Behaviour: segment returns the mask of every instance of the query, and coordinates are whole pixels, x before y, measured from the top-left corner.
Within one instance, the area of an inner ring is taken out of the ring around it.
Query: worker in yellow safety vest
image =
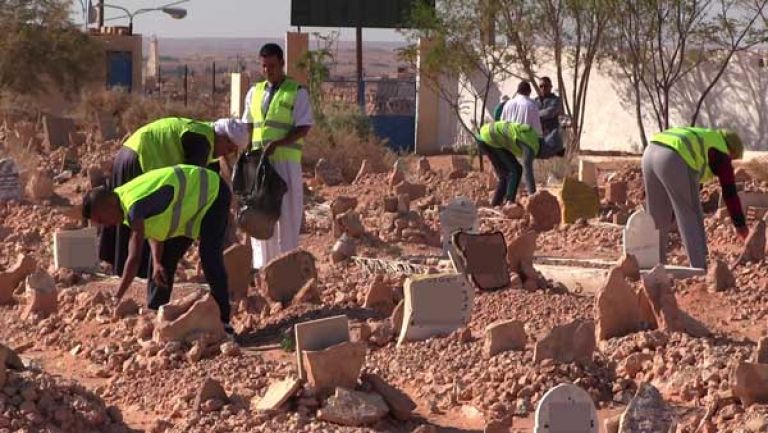
[[[102,186],[94,188],[85,195],[83,202],[83,217],[96,223],[108,226],[123,225],[130,229],[129,252],[116,296],[118,300],[122,298],[137,274],[143,257],[143,242],[149,238],[151,249],[152,274],[148,281],[147,295],[149,308],[155,310],[169,302],[178,263],[194,240],[199,240],[199,254],[202,268],[213,297],[219,306],[221,319],[229,335],[234,333],[229,323],[230,311],[227,275],[223,257],[223,245],[227,228],[231,194],[228,186],[216,172],[194,165],[176,165],[150,171],[112,190]]]
[[[299,245],[299,235],[303,212],[303,189],[301,163],[304,140],[314,122],[308,92],[300,83],[285,75],[283,50],[277,44],[269,43],[261,47],[259,54],[265,80],[257,83],[250,89],[245,98],[245,108],[242,120],[252,127],[251,144],[252,151],[264,152],[277,173],[286,182],[287,191],[283,197],[280,217],[276,225],[273,237],[267,240],[251,239],[253,252],[253,269],[260,269],[273,258],[283,253],[296,249]]]
[[[749,232],[736,188],[732,160],[742,158],[744,146],[738,134],[730,130],[693,127],[675,127],[655,134],[642,155],[642,168],[646,197],[646,206],[659,232],[661,262],[666,263],[666,249],[669,231],[674,220],[676,220],[691,267],[706,269],[707,265],[707,249],[703,210],[699,196],[700,185],[717,175],[722,191],[722,195],[737,233],[743,240]]]

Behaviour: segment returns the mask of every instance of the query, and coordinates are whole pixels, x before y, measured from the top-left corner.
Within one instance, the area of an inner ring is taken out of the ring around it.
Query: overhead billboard
[[[408,26],[413,9],[421,3],[434,9],[436,0],[291,0],[291,26],[321,27],[351,27],[378,28],[404,28]]]

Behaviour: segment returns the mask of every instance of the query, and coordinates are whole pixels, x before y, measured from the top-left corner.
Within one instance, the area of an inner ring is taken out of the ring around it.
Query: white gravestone
[[[410,277],[404,285],[404,312],[402,324],[398,340],[398,346],[406,341],[415,341],[424,340],[433,336],[446,335],[465,325],[468,321],[471,313],[474,297],[474,289],[463,274],[447,273],[443,274],[422,275]]]
[[[0,202],[12,200],[19,201],[21,198],[21,187],[19,179],[19,174],[17,166],[14,160],[9,158],[0,159]]]
[[[98,244],[97,231],[95,227],[88,227],[77,230],[71,230],[57,231],[54,235],[53,244],[55,269],[65,268],[80,271],[90,271],[96,269],[99,263],[98,252]]]
[[[599,433],[598,420],[595,406],[589,394],[581,388],[572,384],[560,384],[547,391],[539,402],[535,414],[535,422],[534,433]]]
[[[350,341],[349,325],[347,316],[341,315],[294,324],[297,365],[300,379],[306,379],[306,373],[303,367],[302,352],[306,350],[311,351],[323,350],[331,346],[345,342]]]
[[[650,269],[660,263],[660,244],[659,233],[651,216],[644,210],[638,210],[630,216],[624,229],[623,236],[623,252],[635,256],[641,269]]]
[[[452,236],[455,231],[475,231],[477,222],[477,209],[473,202],[465,197],[460,197],[453,200],[440,211],[439,217],[440,223],[443,251],[446,255],[451,251],[450,247]]]

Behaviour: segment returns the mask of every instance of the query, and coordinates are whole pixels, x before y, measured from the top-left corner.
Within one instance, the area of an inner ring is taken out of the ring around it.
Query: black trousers
[[[495,148],[489,146],[482,142],[477,143],[483,153],[487,155],[491,163],[498,178],[498,182],[491,204],[493,206],[498,206],[505,202],[515,202],[516,196],[523,170],[521,165],[513,154],[505,149]]]
[[[231,200],[231,193],[227,184],[219,177],[219,192],[217,197],[202,219],[199,242],[199,255],[204,275],[209,285],[211,293],[219,307],[222,323],[229,323],[231,311],[229,298],[228,279],[223,257],[223,251],[226,240],[226,233],[229,220],[229,212]],[[155,284],[151,277],[148,282],[147,292],[148,300],[148,308],[156,310],[170,301],[173,285],[173,281],[179,261],[194,241],[186,237],[176,237],[165,241],[161,261],[166,270],[169,283],[168,287],[161,287]],[[151,274],[151,255],[148,260]]]

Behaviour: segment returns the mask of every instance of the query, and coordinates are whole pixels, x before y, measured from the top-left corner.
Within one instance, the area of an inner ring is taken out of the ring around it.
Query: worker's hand
[[[279,144],[279,140],[274,141],[270,142],[264,147],[263,151],[266,156],[270,156],[272,155]]]
[[[749,234],[749,229],[746,225],[741,227],[737,227],[736,229],[737,233],[742,240],[746,240]]]
[[[154,282],[157,286],[165,288],[168,287],[168,278],[166,270],[162,264],[158,263],[153,263],[153,273],[152,278]]]

